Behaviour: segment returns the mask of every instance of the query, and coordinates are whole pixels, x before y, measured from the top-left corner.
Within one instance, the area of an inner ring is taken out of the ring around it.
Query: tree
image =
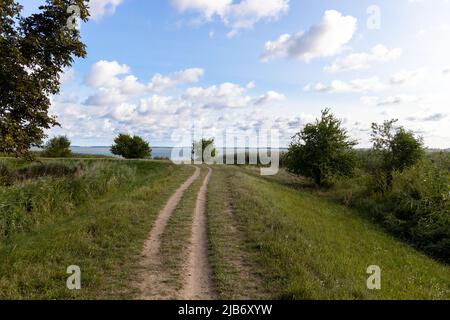
[[[46,143],[44,150],[41,155],[44,157],[57,158],[63,158],[72,156],[72,153],[70,149],[70,140],[65,136],[57,136],[59,137],[55,137]]]
[[[216,155],[215,141],[213,138],[209,139],[202,138],[202,139],[198,141],[193,143],[193,158],[198,161],[204,161],[209,159],[205,159],[205,156],[214,158]]]
[[[26,17],[21,16],[22,7],[14,0],[2,0],[0,12],[0,152],[13,154],[17,157],[31,158],[31,154],[29,150],[31,146],[41,146],[45,135],[44,130],[59,125],[55,117],[48,114],[50,103],[50,96],[59,93],[60,77],[64,69],[70,66],[73,62],[74,57],[84,57],[86,53],[85,46],[81,41],[79,31],[74,28],[68,28],[67,23],[72,15],[69,9],[69,5],[76,5],[80,12],[80,17],[83,21],[87,21],[89,14],[84,0],[47,0],[45,5],[40,7],[40,12]]]
[[[284,157],[283,161],[288,171],[297,175],[302,175],[313,179],[316,184],[320,186],[330,186],[336,178],[342,176],[351,176],[356,163],[356,158],[352,147],[356,145],[356,141],[350,140],[346,130],[342,126],[342,122],[333,115],[328,108],[322,111],[321,120],[317,119],[314,123],[307,124],[303,130],[295,135],[287,153]]]
[[[115,143],[111,148],[111,152],[115,155],[121,156],[127,159],[140,159],[152,156],[151,155],[151,149],[148,142],[138,136],[132,136],[124,134],[119,134],[119,136],[115,138],[114,143]]]
[[[372,130],[373,154],[377,158],[379,165],[376,174],[382,177],[384,181],[381,187],[382,191],[390,190],[392,187],[393,175],[394,171],[402,172],[406,169],[411,167],[417,163],[423,158],[424,152],[423,141],[421,137],[416,138],[412,132],[406,130],[402,127],[395,127],[396,119],[386,121],[381,125],[372,123]]]

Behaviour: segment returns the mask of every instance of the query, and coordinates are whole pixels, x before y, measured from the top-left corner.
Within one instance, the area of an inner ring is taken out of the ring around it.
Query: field
[[[365,216],[306,186],[300,178],[295,178],[283,171],[273,177],[261,177],[255,166],[211,166],[211,174],[206,166],[178,166],[165,161],[129,161],[88,159],[46,160],[31,165],[12,159],[1,160],[3,182],[0,191],[0,299],[111,299],[156,298],[291,299],[450,299],[450,266],[430,257],[391,235]],[[66,287],[67,267],[73,265],[81,266],[81,290],[70,290]],[[368,290],[366,283],[369,276],[366,271],[371,264],[381,267],[381,290]],[[155,278],[155,285],[142,283],[150,275]],[[150,241],[155,233],[157,241]]]

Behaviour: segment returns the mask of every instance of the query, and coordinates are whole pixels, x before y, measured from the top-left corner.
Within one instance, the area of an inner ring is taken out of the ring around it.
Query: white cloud
[[[171,87],[184,83],[193,83],[198,82],[201,77],[204,73],[204,70],[199,68],[193,68],[180,71],[168,76],[164,76],[160,74],[155,75],[152,79],[151,83],[149,85],[149,90],[156,92],[160,92],[165,90]]]
[[[100,20],[100,19],[106,15],[110,15],[115,13],[116,8],[124,1],[122,0],[90,0],[88,6],[89,4],[89,11],[92,19],[96,21]]]
[[[124,64],[120,64],[116,61],[109,61],[101,60],[94,64],[85,79],[85,83],[90,86],[99,88],[102,87],[116,87],[121,85],[121,82],[118,78],[118,76],[127,74],[130,72],[130,68]]]
[[[184,98],[189,100],[201,107],[212,108],[237,108],[246,106],[252,101],[251,97],[246,94],[247,89],[236,84],[230,83],[227,82],[219,85],[215,85],[205,88],[199,87],[195,87],[187,89],[184,95]]]
[[[151,81],[147,84],[140,82],[138,78],[130,74],[130,67],[124,64],[120,64],[116,61],[107,61],[103,60],[94,64],[85,79],[85,84],[97,90],[96,92],[85,101],[85,104],[99,105],[116,104],[126,101],[128,96],[137,95],[141,95],[152,92],[163,92],[163,91],[181,84],[198,82],[200,78],[204,73],[203,69],[197,68],[185,69],[166,76],[159,74],[154,75]]]
[[[333,73],[345,71],[369,69],[373,63],[388,62],[399,58],[402,54],[402,48],[388,49],[383,45],[379,44],[371,49],[371,53],[354,53],[350,54],[343,58],[339,58],[330,65],[325,67],[324,70],[328,72]]]
[[[260,21],[265,20],[274,20],[278,18],[289,10],[289,0],[243,0],[236,2],[232,0],[172,0],[172,5],[181,12],[192,11],[199,12],[203,20],[210,21],[215,17],[219,17],[226,26],[232,30],[227,35],[232,36],[241,30],[251,28]]]
[[[260,59],[265,62],[277,58],[289,58],[302,60],[308,62],[315,58],[332,56],[338,54],[353,37],[357,28],[357,19],[351,16],[343,16],[340,12],[333,10],[329,10],[325,12],[320,24],[312,26],[308,31],[298,33],[294,35],[286,34],[281,35],[276,41],[268,41],[265,45],[265,50]]]
[[[442,120],[448,117],[448,114],[446,113],[435,113],[431,114],[422,116],[411,116],[406,118],[406,120],[413,122],[437,122]]]
[[[126,103],[122,103],[114,108],[111,115],[114,120],[121,121],[127,121],[131,120],[133,116],[136,109],[136,106]]]
[[[141,99],[139,105],[138,110],[140,114],[166,114],[166,115],[175,113],[177,109],[183,105],[182,101],[179,100],[169,96],[153,95],[149,98],[145,99]]]
[[[327,85],[320,82],[314,85],[308,84],[310,85],[305,86],[304,91],[308,91],[313,90],[318,92],[339,93],[362,92],[366,92],[379,91],[385,88],[385,84],[382,83],[378,77],[374,77],[370,78],[360,79],[356,79],[346,82],[347,81],[335,80]]]
[[[72,68],[64,68],[61,74],[60,75],[60,80],[61,86],[70,82],[75,78],[76,74],[74,69]]]
[[[392,75],[390,80],[391,84],[399,85],[400,84],[414,83],[414,82],[419,80],[425,75],[426,71],[426,69],[422,68],[420,69],[412,70],[408,70],[404,69]]]
[[[273,102],[282,101],[286,99],[285,95],[274,91],[268,91],[268,92],[258,98],[254,103],[256,105],[264,105]]]
[[[370,105],[383,106],[392,105],[396,105],[408,103],[408,104],[415,103],[422,101],[422,98],[416,96],[404,94],[398,94],[400,95],[387,96],[389,97],[382,98],[375,96],[364,96],[360,99],[363,104]]]
[[[118,90],[113,88],[108,89],[100,88],[97,92],[87,98],[84,102],[85,105],[100,106],[116,105],[125,102],[128,98]]]
[[[434,34],[438,33],[443,32],[445,33],[450,31],[450,24],[446,23],[442,23],[442,24],[431,27],[426,28],[422,28],[417,32],[417,36],[420,37],[424,36],[431,33]]]

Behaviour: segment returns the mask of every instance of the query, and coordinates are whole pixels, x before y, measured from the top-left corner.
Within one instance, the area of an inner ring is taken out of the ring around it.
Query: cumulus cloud
[[[273,102],[282,101],[286,99],[285,95],[274,91],[268,91],[268,92],[258,98],[254,103],[256,105],[264,105]]]
[[[399,58],[402,54],[402,48],[387,49],[384,45],[379,44],[371,49],[371,53],[354,53],[350,54],[343,58],[339,58],[330,65],[325,67],[324,70],[327,72],[334,73],[346,71],[356,70],[360,70],[369,69],[372,65],[374,63],[386,62],[395,60]]]
[[[84,102],[85,105],[102,106],[112,105],[116,105],[125,102],[128,98],[118,90],[113,88],[111,89],[100,88],[97,92],[87,98]]]
[[[197,82],[204,74],[204,70],[199,68],[192,68],[190,69],[182,70],[168,76],[164,76],[160,74],[155,75],[152,79],[149,85],[149,89],[152,91],[159,92],[163,91],[171,87],[184,83],[193,83]]]
[[[111,115],[114,120],[121,121],[127,121],[131,120],[133,116],[136,109],[136,106],[131,104],[125,103],[123,103],[113,108]]]
[[[140,95],[148,93],[159,93],[181,84],[198,82],[205,70],[198,68],[193,68],[182,70],[166,76],[159,74],[154,75],[149,83],[141,83],[138,78],[131,74],[129,66],[121,64],[116,61],[107,61],[103,60],[94,64],[85,79],[85,84],[92,88],[98,90],[84,102],[87,104],[100,105],[116,103],[121,103],[126,100],[127,96],[134,95]]]
[[[266,62],[273,59],[280,58],[288,58],[301,60],[308,62],[315,58],[333,56],[341,52],[344,47],[353,37],[357,28],[357,19],[349,15],[345,16],[335,10],[329,10],[325,12],[320,24],[312,26],[308,31],[298,33],[293,35],[289,34],[284,34],[274,41],[268,41],[265,45],[265,49],[261,57],[262,61]]]
[[[242,87],[239,85],[227,82],[219,85],[215,85],[205,88],[199,87],[195,87],[187,89],[184,95],[185,98],[202,107],[211,108],[235,108],[244,107],[248,105],[252,99],[246,94],[247,88]]]
[[[106,15],[110,15],[115,13],[116,9],[123,1],[124,0],[90,0],[89,3],[89,11],[92,19],[96,21],[100,20],[100,19]]]
[[[116,61],[109,61],[101,60],[94,64],[85,79],[85,83],[93,87],[116,87],[122,84],[118,77],[118,76],[130,73],[130,68],[124,64],[120,64]]]
[[[339,93],[363,92],[380,91],[386,87],[384,83],[377,77],[372,77],[370,78],[360,79],[356,79],[348,81],[335,80],[328,84],[324,84],[320,82],[314,85],[310,84],[304,87],[304,91],[309,91],[313,90],[318,92]]]
[[[171,0],[172,4],[179,12],[194,11],[200,13],[201,19],[207,21],[211,21],[214,17],[218,17],[227,27],[231,29],[228,35],[233,36],[241,30],[251,28],[260,21],[265,20],[275,20],[285,13],[289,10],[289,0],[243,0],[239,1],[227,0]]]

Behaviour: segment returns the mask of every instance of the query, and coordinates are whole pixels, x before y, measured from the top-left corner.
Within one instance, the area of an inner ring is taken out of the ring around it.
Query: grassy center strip
[[[167,274],[167,285],[177,291],[181,290],[184,284],[183,274],[183,268],[186,264],[188,256],[187,250],[189,247],[191,236],[193,217],[196,203],[197,195],[207,174],[207,168],[202,166],[200,176],[184,194],[176,209],[172,214],[165,229],[163,236],[161,250],[162,262]]]

